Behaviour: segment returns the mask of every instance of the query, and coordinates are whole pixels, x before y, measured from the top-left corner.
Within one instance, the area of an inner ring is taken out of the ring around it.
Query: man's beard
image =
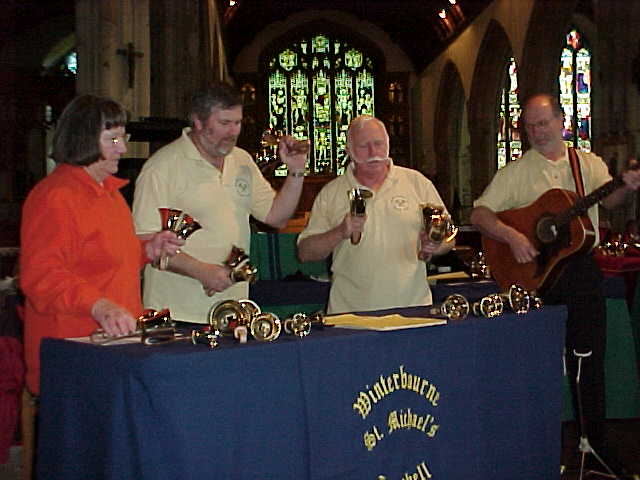
[[[231,138],[226,138],[222,140],[216,145],[214,149],[217,156],[226,156],[231,153],[237,142],[237,137],[229,137]]]

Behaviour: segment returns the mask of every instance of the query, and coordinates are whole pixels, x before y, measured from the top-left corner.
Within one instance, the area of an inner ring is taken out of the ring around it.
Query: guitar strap
[[[580,198],[585,196],[585,192],[583,179],[579,159],[576,150],[572,147],[568,147],[569,159],[575,183],[576,187],[576,192]]]

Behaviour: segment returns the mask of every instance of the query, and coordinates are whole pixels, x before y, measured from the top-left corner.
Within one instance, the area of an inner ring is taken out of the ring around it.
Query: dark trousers
[[[580,388],[585,426],[585,431],[580,433],[587,436],[596,451],[604,446],[605,396],[604,369],[606,338],[606,305],[602,286],[603,276],[592,255],[573,256],[568,262],[558,280],[544,296],[544,301],[549,304],[566,304],[568,311],[568,317],[565,343],[566,349],[566,361],[576,420],[578,420],[578,410],[576,390],[576,381],[578,358],[573,352],[583,353],[592,352],[591,356],[583,358],[580,373]]]

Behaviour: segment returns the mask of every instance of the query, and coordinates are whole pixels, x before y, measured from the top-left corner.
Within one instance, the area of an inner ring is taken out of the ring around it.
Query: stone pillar
[[[151,43],[151,115],[157,117],[186,119],[191,98],[194,92],[214,81],[228,78],[226,62],[220,29],[220,21],[216,0],[149,0]]]
[[[131,115],[131,120],[136,120],[140,117],[149,115],[150,56],[149,51],[149,0],[76,0],[76,28],[78,60],[77,92],[109,96],[122,103]]]

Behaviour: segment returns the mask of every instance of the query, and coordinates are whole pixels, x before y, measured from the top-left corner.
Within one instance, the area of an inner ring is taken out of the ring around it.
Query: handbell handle
[[[354,246],[355,245],[359,244],[362,236],[362,232],[353,232],[351,235],[351,242]]]
[[[450,224],[451,226],[449,229],[448,235],[445,237],[444,242],[446,243],[450,242],[456,237],[459,230],[457,226]]]

